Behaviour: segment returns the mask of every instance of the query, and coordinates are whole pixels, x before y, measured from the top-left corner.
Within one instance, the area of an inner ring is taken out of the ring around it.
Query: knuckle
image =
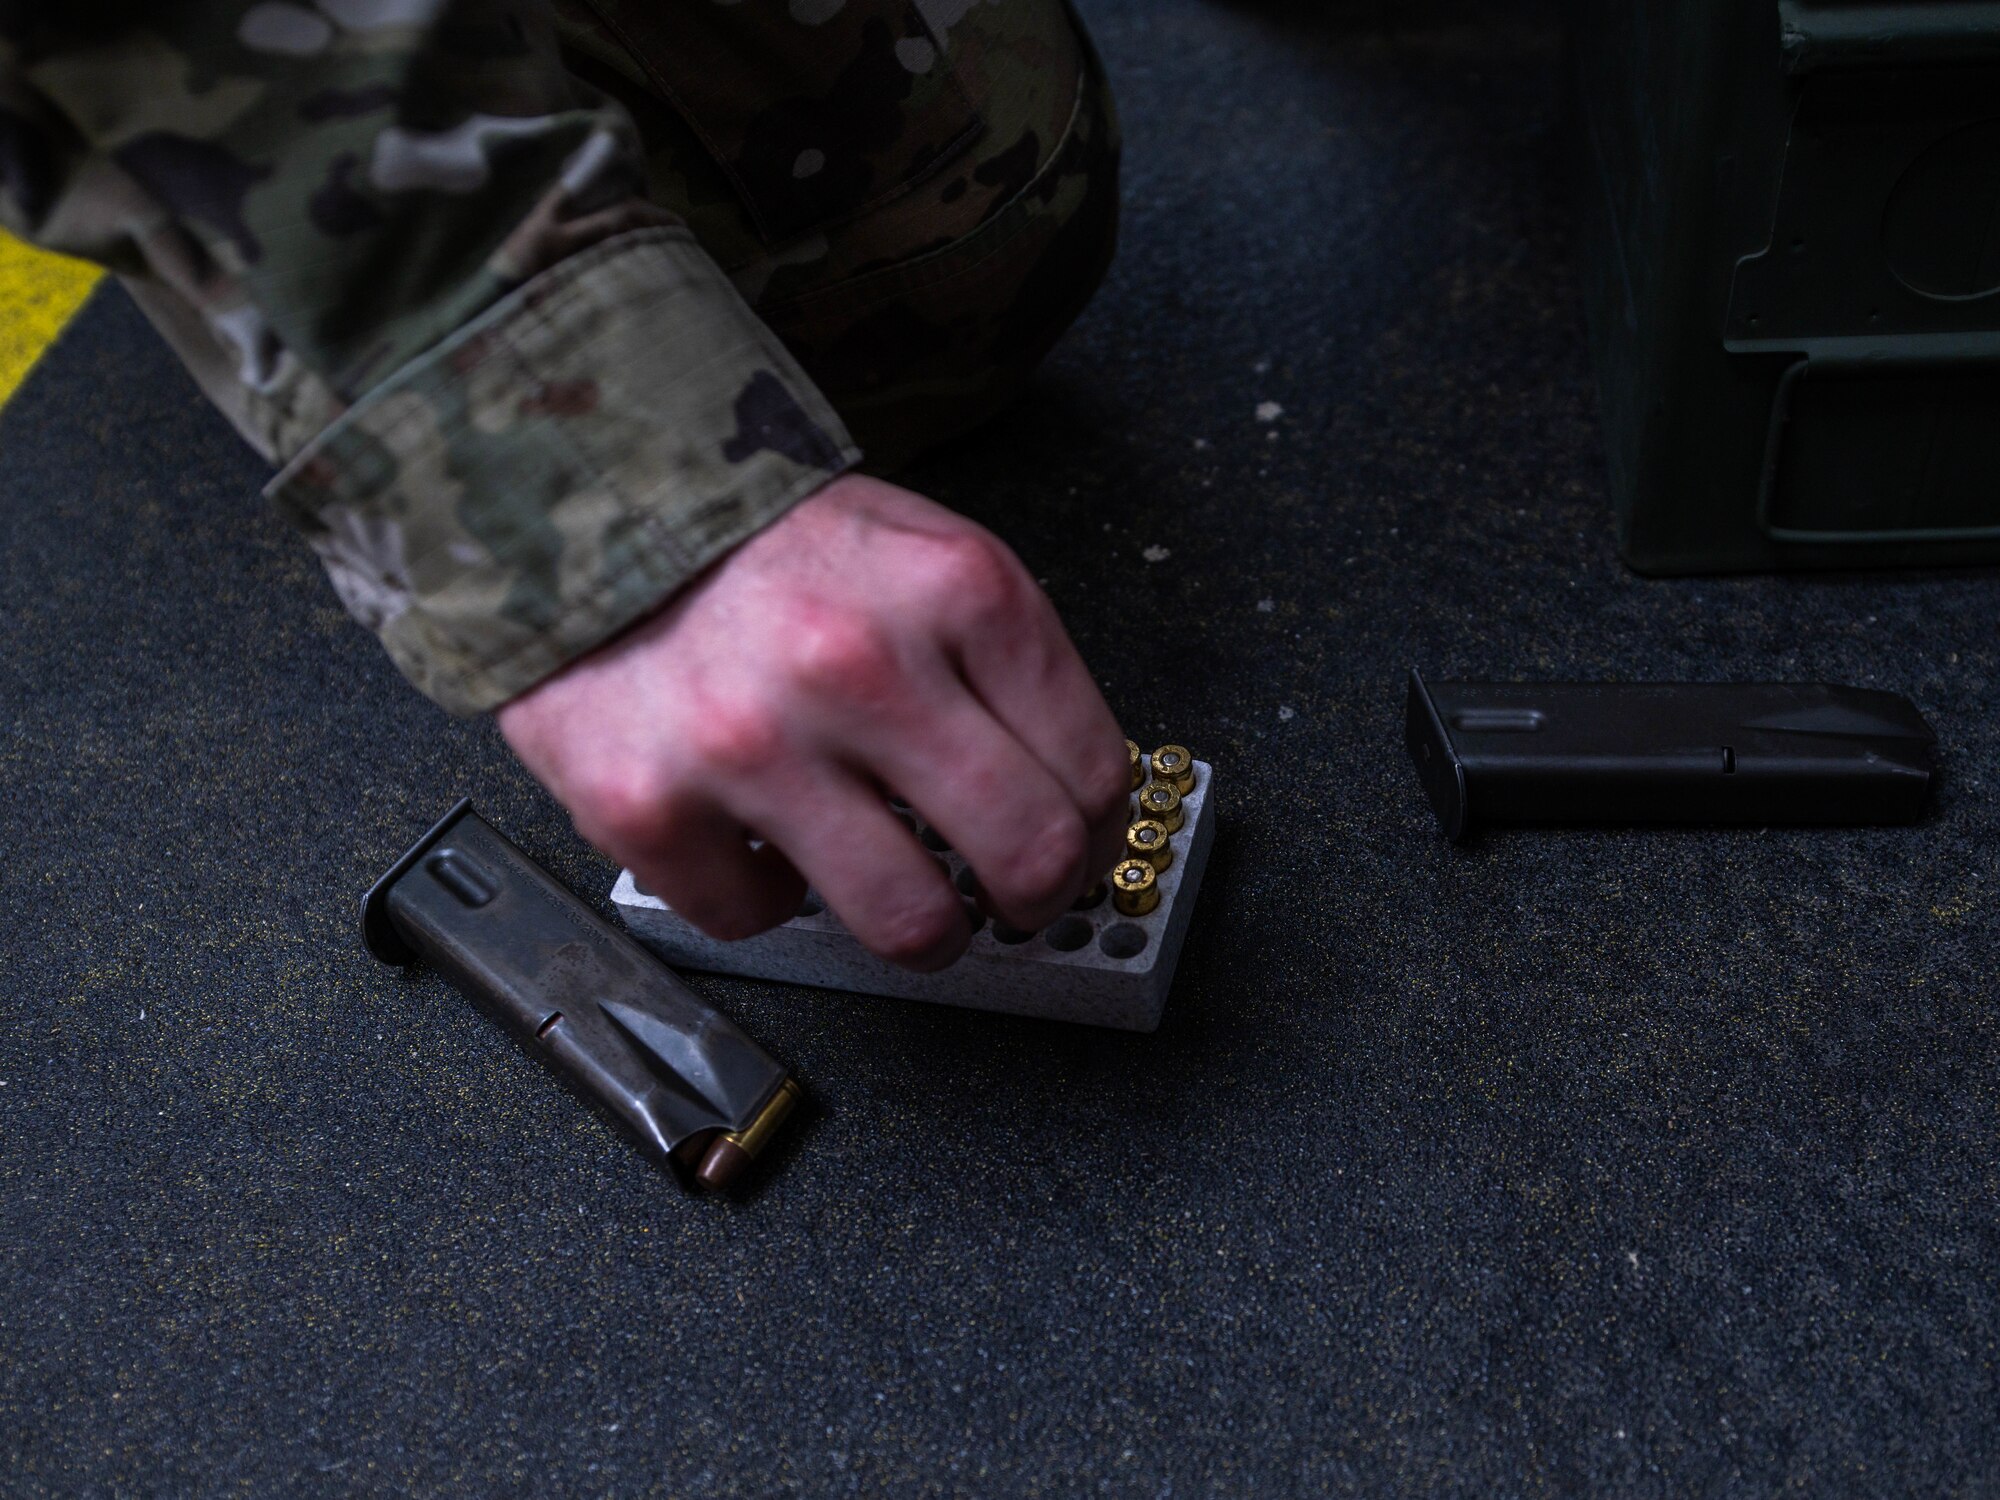
[[[943,596],[956,608],[981,617],[1010,613],[1020,603],[1022,581],[1018,563],[998,540],[978,533],[968,533],[940,541],[934,564],[934,581]]]
[[[873,621],[845,611],[824,613],[803,622],[797,629],[791,661],[791,670],[797,685],[814,694],[874,700],[886,697],[901,676],[897,654],[886,634]]]
[[[631,766],[609,766],[591,774],[571,790],[571,810],[579,832],[592,843],[611,852],[649,846],[657,840],[667,820],[670,799],[667,787],[651,771]]]
[[[777,763],[785,753],[784,723],[778,714],[760,703],[709,703],[687,729],[689,747],[699,764],[710,770],[725,772],[757,771]]]

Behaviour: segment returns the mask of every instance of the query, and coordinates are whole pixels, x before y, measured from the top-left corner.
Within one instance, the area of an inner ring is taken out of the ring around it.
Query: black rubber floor
[[[1645,582],[1615,561],[1560,182],[1555,35],[1538,13],[1463,2],[1273,9],[1178,0],[1094,0],[1130,137],[1125,252],[1029,407],[923,476],[934,492],[1000,527],[1045,577],[1138,739],[1182,738],[1219,766],[1226,823],[1164,1030],[1146,1039],[750,984],[697,981],[803,1073],[822,1110],[761,1196],[737,1207],[685,1199],[437,980],[382,970],[355,943],[353,902],[379,868],[461,793],[594,896],[612,879],[482,725],[450,722],[403,686],[256,493],[262,476],[116,292],[99,298],[0,421],[0,797],[5,1036],[0,1052],[0,1490],[71,1495],[1062,1495],[1963,1494],[1999,1492],[2000,1030],[1995,1019],[1997,581],[1989,575]],[[1831,678],[1907,691],[1942,732],[1947,777],[1927,825],[1902,831],[1508,834],[1459,851],[1441,843],[1399,746],[1402,677],[1413,662],[1442,675]]]

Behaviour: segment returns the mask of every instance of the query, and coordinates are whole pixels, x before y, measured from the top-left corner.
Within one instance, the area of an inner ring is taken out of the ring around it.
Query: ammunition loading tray
[[[966,954],[944,971],[919,975],[870,954],[812,892],[797,917],[747,941],[723,941],[707,936],[636,884],[629,870],[621,872],[611,898],[632,935],[677,967],[1144,1032],[1158,1028],[1215,833],[1211,765],[1194,761],[1194,787],[1182,798],[1183,826],[1172,838],[1175,858],[1156,878],[1161,899],[1151,912],[1131,917],[1118,911],[1107,888],[1092,905],[1067,913],[1038,933],[1024,933],[995,923],[969,904],[977,929]],[[970,894],[973,878],[963,860],[913,814],[904,814],[963,894]]]

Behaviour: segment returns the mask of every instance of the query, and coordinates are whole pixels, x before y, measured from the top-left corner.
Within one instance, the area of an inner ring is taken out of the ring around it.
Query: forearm
[[[654,608],[705,567],[856,460],[836,416],[683,230],[652,230],[606,242],[557,266],[382,384],[276,478],[270,493],[312,540],[350,611],[380,635],[405,674],[446,707],[464,713],[506,701]]]

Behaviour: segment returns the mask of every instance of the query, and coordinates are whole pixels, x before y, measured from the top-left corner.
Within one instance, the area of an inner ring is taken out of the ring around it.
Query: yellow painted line
[[[32,248],[0,232],[0,406],[10,398],[44,350],[54,341],[102,275],[96,267]]]

